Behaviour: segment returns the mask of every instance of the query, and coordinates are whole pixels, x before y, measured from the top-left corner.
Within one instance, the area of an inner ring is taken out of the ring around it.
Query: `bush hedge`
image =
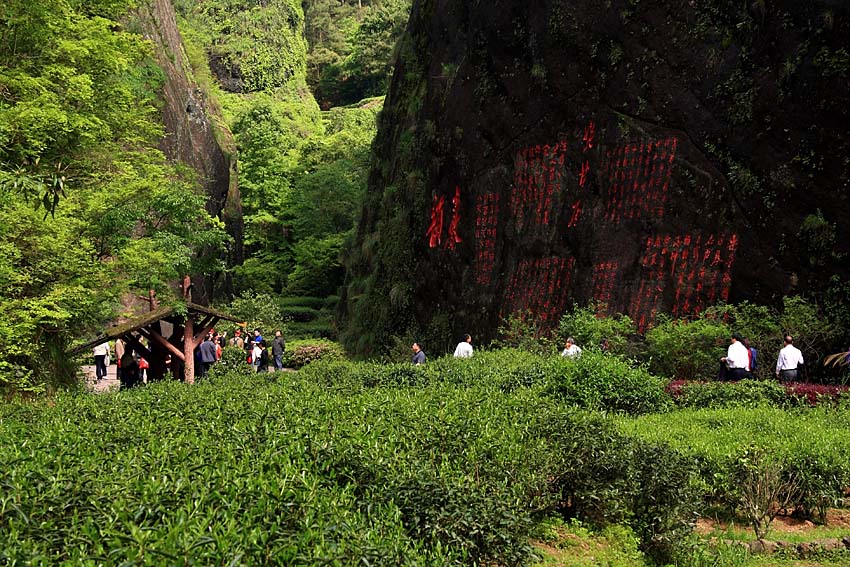
[[[643,548],[665,558],[676,535],[690,528],[694,499],[689,492],[692,463],[665,446],[628,439],[606,418],[571,410],[532,387],[506,392],[494,385],[458,386],[444,382],[420,388],[378,387],[335,391],[299,372],[278,383],[229,375],[190,387],[170,381],[116,394],[60,396],[49,403],[0,405],[0,482],[3,506],[0,510],[0,559],[7,564],[278,564],[391,565],[522,564],[531,561],[528,540],[533,522],[572,502],[573,512],[601,524],[626,521],[641,535]],[[337,364],[324,367],[357,370],[356,365]]]
[[[735,471],[740,468],[741,461],[754,451],[770,456],[769,464],[778,463],[785,478],[792,480],[796,488],[791,504],[806,518],[821,522],[825,519],[825,508],[839,504],[850,484],[850,416],[846,409],[826,407],[800,408],[789,411],[774,407],[743,407],[720,409],[682,410],[664,415],[656,415],[620,420],[622,431],[629,435],[636,435],[648,442],[666,442],[699,462],[704,505],[719,505],[734,513],[741,501],[741,485]]]

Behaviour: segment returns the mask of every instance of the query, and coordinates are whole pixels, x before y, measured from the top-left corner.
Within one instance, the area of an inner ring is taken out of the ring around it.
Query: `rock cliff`
[[[166,133],[160,147],[169,159],[182,162],[194,169],[208,197],[207,211],[221,218],[234,241],[228,261],[230,265],[242,263],[243,226],[240,197],[236,173],[236,146],[230,133],[221,123],[221,119],[206,95],[193,78],[191,66],[188,61],[170,0],[154,0],[140,5],[137,20],[144,36],[153,43],[155,59],[166,75],[162,95],[163,100],[162,115]],[[212,282],[195,281],[202,300],[212,295]]]
[[[785,294],[806,293],[836,305],[847,298],[850,167],[850,7],[832,0],[764,2],[637,0],[518,1],[418,0],[402,43],[374,150],[376,159],[359,229],[348,262],[348,284],[342,295],[346,343],[360,353],[372,353],[387,335],[421,336],[439,351],[465,330],[485,340],[493,338],[501,318],[525,309],[552,325],[570,304],[596,302],[609,312],[626,312],[645,330],[660,313],[693,317],[712,304],[745,300],[774,304]]]

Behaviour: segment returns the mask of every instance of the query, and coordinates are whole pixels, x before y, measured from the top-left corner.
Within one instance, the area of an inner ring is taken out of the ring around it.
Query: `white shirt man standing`
[[[784,347],[780,350],[776,367],[776,375],[783,383],[796,381],[798,377],[798,369],[799,365],[804,364],[803,356],[800,350],[793,345],[793,337],[787,334],[784,339]]]
[[[727,350],[727,356],[720,359],[722,363],[725,363],[725,374],[724,379],[739,380],[746,377],[749,373],[749,351],[743,343],[743,339],[740,334],[734,333],[731,338],[731,343]]]
[[[473,356],[473,349],[471,343],[471,335],[465,333],[464,340],[459,343],[458,344],[454,352],[454,358],[469,358]]]

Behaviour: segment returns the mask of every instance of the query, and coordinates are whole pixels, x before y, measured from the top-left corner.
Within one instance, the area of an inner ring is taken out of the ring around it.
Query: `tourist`
[[[469,358],[473,356],[473,348],[471,344],[472,340],[471,335],[465,334],[463,340],[457,346],[454,352],[454,358]]]
[[[96,380],[99,381],[107,377],[108,369],[108,358],[110,351],[109,343],[105,340],[103,343],[99,344],[93,348],[93,352],[95,367]]]
[[[283,371],[283,355],[285,351],[285,343],[280,330],[276,330],[274,340],[273,338],[272,352],[275,371]]]
[[[561,354],[562,357],[575,358],[581,358],[582,349],[576,344],[574,337],[568,337],[565,343],[565,347]]]
[[[258,363],[256,365],[256,371],[259,373],[265,373],[269,372],[269,356],[267,346],[265,341],[260,341],[257,348],[259,349],[258,359]]]
[[[259,371],[259,367],[261,363],[262,354],[263,352],[260,341],[252,341],[251,362],[253,366],[255,371]]]
[[[228,343],[229,346],[234,346],[240,349],[244,349],[245,344],[244,340],[241,335],[241,329],[237,328],[234,333],[234,337],[231,338]]]
[[[425,363],[426,357],[424,352],[421,347],[420,343],[414,342],[412,345],[413,356],[412,357],[412,363],[415,365],[420,365]]]
[[[793,337],[787,334],[784,338],[784,347],[780,350],[777,361],[776,370],[776,376],[784,383],[797,381],[799,366],[805,363],[801,351],[793,345]]]
[[[743,339],[740,334],[734,333],[731,337],[731,342],[727,350],[727,355],[720,358],[721,364],[719,379],[724,380],[739,380],[747,377],[749,373],[749,363],[750,353],[743,343]]]
[[[211,333],[208,333],[204,341],[200,346],[201,376],[205,376],[210,368],[217,360],[216,344],[213,341],[213,337]]]
[[[756,348],[751,345],[749,338],[745,337],[743,341],[744,346],[747,348],[749,356],[748,370],[751,374],[757,370],[758,366],[758,352]]]

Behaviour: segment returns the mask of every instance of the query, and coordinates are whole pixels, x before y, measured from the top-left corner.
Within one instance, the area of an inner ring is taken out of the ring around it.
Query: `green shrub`
[[[334,340],[337,335],[336,328],[331,320],[319,319],[306,323],[289,323],[287,326],[287,337],[293,340],[325,339]]]
[[[255,370],[251,364],[247,363],[247,351],[234,346],[229,346],[222,349],[221,359],[210,367],[210,369],[205,378],[207,380],[215,380],[230,375],[249,377],[255,374]]]
[[[756,407],[763,405],[783,406],[787,404],[787,394],[784,386],[775,382],[769,382],[753,380],[742,380],[736,383],[726,382],[692,382],[683,385],[675,397],[676,403],[681,406],[692,408]]]
[[[547,362],[545,373],[550,379],[548,386],[549,391],[568,404],[583,408],[622,412],[636,415],[640,414],[664,411],[672,405],[672,399],[665,389],[667,381],[654,376],[643,367],[634,367],[627,362],[615,356],[592,351],[585,351],[579,359],[556,357]]]
[[[311,339],[307,340],[301,340],[287,341],[283,359],[284,366],[290,368],[299,368],[319,360],[340,360],[345,358],[344,350],[340,344],[331,341],[320,339]]]
[[[292,320],[293,322],[302,323],[313,321],[319,316],[319,311],[311,307],[297,306],[281,307],[282,316],[288,320]]]
[[[741,505],[739,466],[740,456],[754,448],[782,464],[785,478],[794,478],[799,491],[794,503],[802,513],[817,521],[822,521],[826,507],[836,504],[842,496],[842,490],[850,485],[850,463],[846,457],[850,452],[850,418],[845,411],[824,407],[786,411],[773,407],[762,406],[754,408],[732,408],[704,410],[683,410],[662,415],[649,415],[631,419],[620,418],[622,430],[650,442],[669,442],[680,452],[698,459],[704,504],[726,506],[731,514]]]
[[[710,379],[716,377],[720,357],[726,354],[725,347],[731,334],[729,327],[721,319],[704,316],[694,321],[661,319],[659,324],[647,331],[646,336],[650,371],[655,374],[681,380]]]
[[[559,324],[558,336],[561,344],[569,337],[574,337],[581,348],[600,348],[603,341],[607,341],[609,351],[618,354],[632,354],[633,349],[629,339],[636,334],[636,329],[631,319],[627,316],[618,314],[614,316],[601,315],[602,306],[590,305],[586,307],[580,307],[574,304],[573,309],[564,314]]]
[[[304,307],[316,310],[321,309],[325,303],[325,298],[306,296],[286,296],[279,299],[280,308],[285,311],[290,308],[300,307]]]

